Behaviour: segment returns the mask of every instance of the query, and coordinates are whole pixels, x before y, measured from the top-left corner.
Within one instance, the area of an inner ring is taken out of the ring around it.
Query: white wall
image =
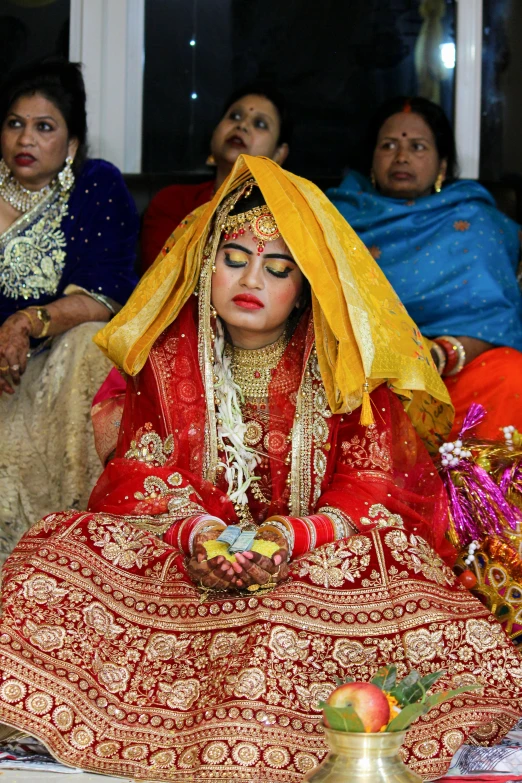
[[[107,159],[126,172],[141,172],[142,122],[142,94],[144,51],[144,0],[71,0],[70,47],[69,54],[71,61],[81,61],[86,84],[90,155]]]

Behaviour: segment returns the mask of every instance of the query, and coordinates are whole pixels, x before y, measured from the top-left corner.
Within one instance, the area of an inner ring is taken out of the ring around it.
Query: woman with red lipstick
[[[449,566],[453,550],[444,540],[447,519],[444,490],[421,439],[432,445],[452,426],[450,400],[417,330],[359,239],[315,185],[287,173],[265,158],[241,156],[219,194],[190,221],[167,257],[143,279],[126,306],[96,338],[98,345],[129,375],[118,448],[92,493],[87,514],[69,511],[48,515],[25,535],[5,565],[0,628],[0,721],[38,736],[59,759],[84,769],[142,779],[209,782],[298,783],[326,754],[318,704],[334,687],[335,677],[368,680],[382,664],[396,663],[400,669],[445,670],[442,689],[476,681],[483,686],[410,729],[404,749],[406,761],[427,780],[443,775],[455,750],[469,736],[483,744],[498,741],[522,712],[521,660],[492,615],[457,582]]]
[[[144,215],[141,236],[142,270],[146,271],[155,261],[171,234],[183,219],[196,208],[210,200],[229,174],[239,154],[270,157],[282,166],[288,155],[292,132],[292,124],[284,98],[273,86],[262,82],[254,82],[234,91],[225,104],[223,117],[214,130],[210,144],[211,153],[208,162],[216,167],[215,179],[195,185],[173,185],[163,189],[153,198]]]
[[[368,140],[371,163],[371,181],[356,172],[350,172],[339,187],[328,194],[333,202],[358,233],[372,253],[424,335],[434,341],[433,353],[457,411],[451,438],[457,435],[471,402],[483,403],[489,414],[473,433],[480,437],[499,439],[504,426],[513,425],[522,431],[522,407],[519,402],[522,378],[522,298],[516,278],[520,251],[519,226],[498,210],[491,195],[477,181],[456,180],[456,153],[452,129],[442,109],[424,98],[394,98],[380,108],[371,124]]]
[[[83,508],[101,468],[94,446],[89,416],[91,400],[111,365],[92,346],[92,336],[129,297],[135,282],[133,268],[138,227],[137,213],[118,170],[106,161],[86,160],[86,129],[85,90],[79,66],[57,60],[34,64],[10,76],[0,95],[1,158],[0,163],[0,443],[0,564],[36,517],[60,505]]]

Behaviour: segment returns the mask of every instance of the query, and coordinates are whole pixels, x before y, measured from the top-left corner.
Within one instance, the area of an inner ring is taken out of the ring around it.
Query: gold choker
[[[273,343],[260,349],[243,349],[226,344],[225,355],[231,358],[231,367],[234,381],[240,388],[245,399],[267,399],[269,386],[274,372],[289,342],[289,338],[286,331]]]

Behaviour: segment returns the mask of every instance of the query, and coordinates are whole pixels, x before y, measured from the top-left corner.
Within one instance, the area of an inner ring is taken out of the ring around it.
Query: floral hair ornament
[[[246,230],[245,226],[249,228],[254,235],[253,241],[257,243],[257,251],[259,256],[264,251],[266,242],[274,241],[281,236],[278,226],[272,213],[267,205],[261,205],[242,213],[227,216],[222,224],[223,236],[224,240],[236,239],[240,236],[244,235]],[[249,196],[254,185],[250,184],[248,189],[244,193],[245,198]]]

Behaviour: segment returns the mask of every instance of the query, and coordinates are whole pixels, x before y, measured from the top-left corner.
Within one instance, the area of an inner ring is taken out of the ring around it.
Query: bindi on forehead
[[[402,132],[402,136],[405,137],[407,137],[407,132]]]

